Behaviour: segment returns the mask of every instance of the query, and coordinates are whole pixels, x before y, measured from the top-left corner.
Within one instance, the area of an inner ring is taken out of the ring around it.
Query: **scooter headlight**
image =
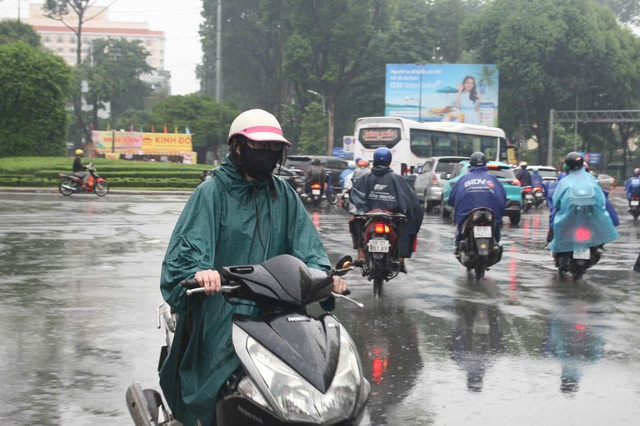
[[[355,350],[346,334],[341,332],[341,341],[339,358],[336,372],[332,383],[326,393],[322,393],[271,352],[251,337],[247,337],[247,349],[254,364],[281,412],[287,421],[325,424],[349,417],[354,408],[361,384],[359,367]]]

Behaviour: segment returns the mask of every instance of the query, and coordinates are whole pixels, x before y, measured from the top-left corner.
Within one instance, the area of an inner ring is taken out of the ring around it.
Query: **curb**
[[[115,190],[111,189],[108,194],[121,195],[191,195],[193,191],[175,190],[177,191],[157,190],[125,190],[117,189]],[[51,194],[59,194],[57,187],[0,187],[0,194],[5,193],[28,193]]]

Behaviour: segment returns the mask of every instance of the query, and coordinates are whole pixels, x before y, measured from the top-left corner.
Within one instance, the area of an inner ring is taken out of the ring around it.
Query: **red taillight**
[[[390,229],[388,225],[383,222],[376,222],[374,226],[374,232],[378,234],[386,234],[390,233]]]
[[[321,187],[322,186],[318,183],[315,183],[311,185],[311,188],[314,189],[320,189]]]
[[[515,179],[511,181],[511,184],[517,186],[521,186],[521,182],[517,179]]]
[[[436,175],[434,174],[432,178],[431,185],[432,186],[438,186],[438,180]]]
[[[541,187],[536,187],[534,188],[536,191],[540,191],[541,193],[542,189]]]
[[[590,239],[591,237],[591,232],[589,229],[585,228],[578,228],[575,233],[575,237],[577,241],[586,241]]]
[[[532,188],[530,187],[525,187],[524,190],[525,193],[530,193],[532,192]]]

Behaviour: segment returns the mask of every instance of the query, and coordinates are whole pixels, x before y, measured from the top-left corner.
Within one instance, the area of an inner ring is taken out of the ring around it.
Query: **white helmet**
[[[228,138],[228,145],[230,145],[233,137],[237,135],[242,135],[251,140],[258,142],[280,142],[290,147],[292,145],[284,136],[279,122],[276,117],[266,111],[259,109],[253,109],[244,112],[237,116],[231,125]]]
[[[351,169],[355,169],[356,164],[355,161],[351,160],[349,161],[348,162],[348,168]]]

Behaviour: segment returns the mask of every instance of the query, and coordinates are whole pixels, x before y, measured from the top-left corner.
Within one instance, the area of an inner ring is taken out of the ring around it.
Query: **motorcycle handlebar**
[[[205,291],[204,287],[201,287],[195,279],[186,279],[179,283],[183,288],[187,289],[187,295],[189,296],[193,294],[202,293]],[[220,290],[221,292],[230,293],[236,289],[240,288],[240,285],[232,285],[231,281],[224,277],[221,277],[221,284],[222,286]]]

